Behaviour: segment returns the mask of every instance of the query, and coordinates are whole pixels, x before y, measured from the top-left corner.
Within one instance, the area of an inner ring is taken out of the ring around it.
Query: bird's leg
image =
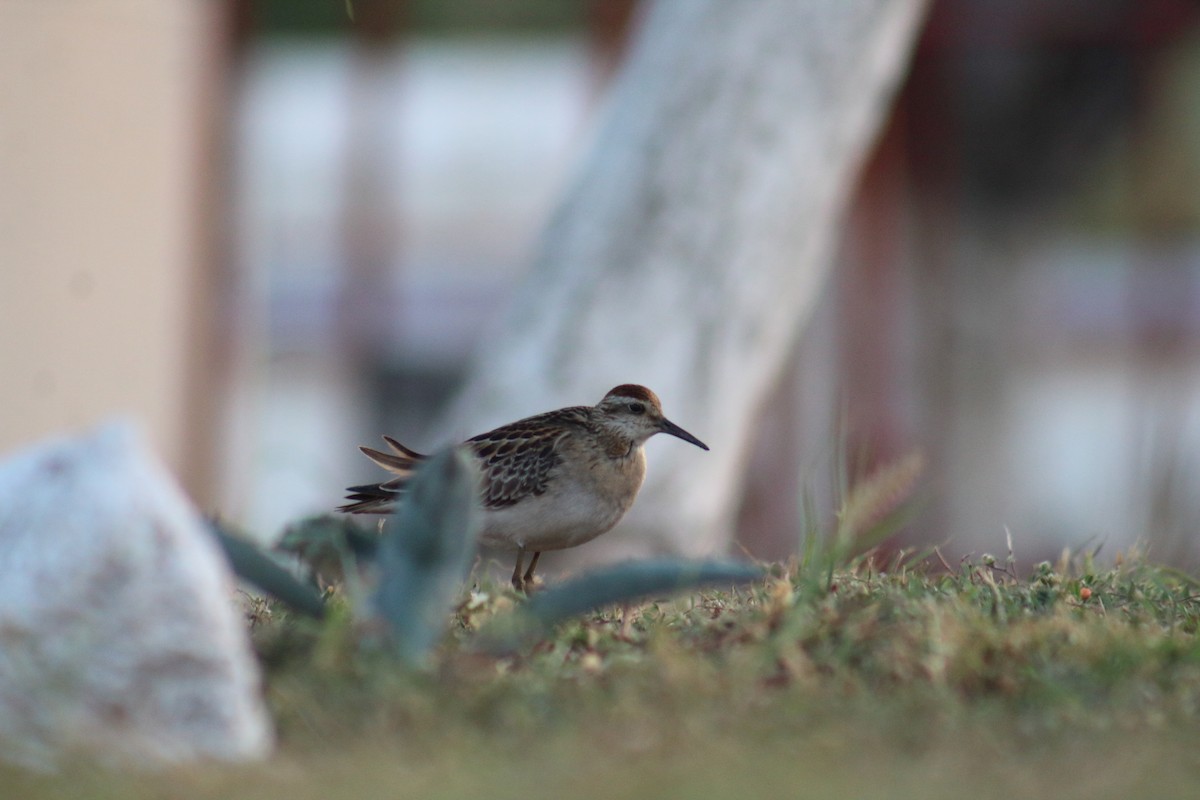
[[[629,603],[621,604],[620,623],[619,631],[616,637],[619,641],[628,642],[632,641],[631,636],[631,628],[634,615]]]
[[[525,592],[524,580],[522,576],[522,571],[525,549],[523,546],[519,546],[517,552],[517,558],[511,580],[513,586],[516,591],[521,592]],[[536,564],[536,554],[534,560]]]
[[[541,551],[535,551],[527,570],[524,572],[523,581],[527,591],[532,583],[534,572],[540,556]]]

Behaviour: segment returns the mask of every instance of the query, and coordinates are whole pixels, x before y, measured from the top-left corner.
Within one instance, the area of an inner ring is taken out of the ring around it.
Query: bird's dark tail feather
[[[404,488],[419,462],[428,457],[407,448],[391,437],[383,436],[385,441],[393,452],[388,454],[368,447],[360,447],[361,451],[377,464],[397,476],[382,483],[348,487],[346,498],[349,502],[339,507],[340,511],[351,513],[376,513],[383,514],[392,512],[395,503],[403,494]]]
[[[384,484],[367,484],[347,488],[346,504],[339,506],[338,510],[346,513],[363,514],[384,514],[389,513],[393,510],[395,502],[402,496],[403,492],[384,488]]]

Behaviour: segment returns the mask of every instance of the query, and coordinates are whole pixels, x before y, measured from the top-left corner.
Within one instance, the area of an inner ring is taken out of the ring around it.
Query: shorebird
[[[705,443],[664,417],[658,396],[644,386],[625,384],[611,389],[597,405],[560,408],[513,422],[467,440],[463,445],[478,460],[481,474],[480,499],[484,512],[480,539],[483,544],[516,547],[517,554],[511,583],[521,593],[529,588],[541,552],[578,546],[612,529],[632,505],[644,480],[646,465],[643,443],[656,433],[667,433],[707,451]],[[351,513],[388,513],[403,496],[406,483],[419,462],[427,457],[384,435],[390,453],[360,446],[360,450],[378,465],[396,476],[384,482],[348,487],[348,502],[339,509]],[[526,553],[533,553],[528,568],[522,571]]]

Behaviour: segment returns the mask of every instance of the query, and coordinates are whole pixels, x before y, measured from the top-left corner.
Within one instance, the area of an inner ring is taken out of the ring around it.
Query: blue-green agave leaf
[[[249,541],[226,530],[218,522],[210,522],[210,526],[229,563],[234,574],[297,611],[315,618],[324,617],[325,606],[321,597],[312,587],[297,579],[286,569]]]
[[[480,523],[477,470],[472,459],[458,448],[450,448],[433,455],[417,470],[408,485],[404,498],[390,519],[377,550],[378,585],[373,598],[374,611],[387,623],[396,652],[404,660],[413,664],[422,662],[444,633],[455,596],[472,561]]]
[[[519,610],[506,619],[496,621],[496,632],[483,638],[484,649],[500,652],[509,652],[538,637],[555,624],[601,607],[621,603],[630,603],[653,597],[717,586],[741,584],[763,578],[764,568],[750,564],[728,561],[691,561],[676,559],[653,559],[644,561],[623,563],[595,570],[536,594]]]

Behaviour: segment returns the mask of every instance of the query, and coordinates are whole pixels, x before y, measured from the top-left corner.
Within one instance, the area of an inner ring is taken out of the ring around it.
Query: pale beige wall
[[[197,385],[196,311],[206,309],[206,275],[201,273],[207,110],[203,104],[212,94],[220,5],[213,0],[0,0],[0,453],[50,433],[77,428],[114,413],[126,413],[143,422],[161,452],[176,470],[196,475],[197,466],[188,460],[188,436],[196,427],[189,418],[188,387]]]

